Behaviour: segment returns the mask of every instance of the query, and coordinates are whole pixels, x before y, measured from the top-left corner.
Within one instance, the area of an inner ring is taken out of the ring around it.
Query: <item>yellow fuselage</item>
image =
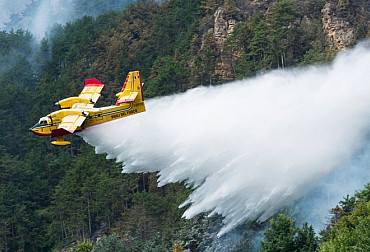
[[[74,114],[78,113],[82,114],[85,113],[89,114],[81,127],[78,127],[76,131],[80,131],[88,127],[92,126],[113,120],[118,119],[145,111],[145,105],[143,101],[140,102],[126,103],[116,106],[110,106],[98,108],[85,108],[65,109],[59,110],[52,113],[46,116],[52,120],[47,124],[38,124],[31,128],[34,133],[38,135],[47,136],[51,135],[52,131],[57,129],[63,118],[65,116],[69,114]]]
[[[47,115],[42,118],[29,130],[38,135],[45,136],[50,136],[57,139],[51,143],[54,145],[67,145],[72,143],[64,140],[64,136],[80,131],[88,127],[139,113],[145,111],[143,92],[140,71],[131,71],[128,74],[120,92],[116,94],[117,100],[115,105],[99,108],[93,108],[97,101],[104,86],[102,82],[95,78],[85,80],[85,85],[78,97],[69,97],[54,103],[62,108]]]

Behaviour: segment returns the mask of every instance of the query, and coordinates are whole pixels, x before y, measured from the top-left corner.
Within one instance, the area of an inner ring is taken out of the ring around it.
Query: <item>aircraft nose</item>
[[[30,130],[28,131],[35,133],[36,135],[36,130],[35,129],[38,124],[36,124],[28,129]]]
[[[34,127],[32,127],[28,129],[30,130],[28,131],[35,133],[34,131]]]

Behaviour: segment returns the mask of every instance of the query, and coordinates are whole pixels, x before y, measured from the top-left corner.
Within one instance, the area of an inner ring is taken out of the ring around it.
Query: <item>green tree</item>
[[[123,240],[120,239],[116,233],[114,233],[112,234],[107,236],[103,236],[97,243],[94,247],[94,252],[112,252],[110,251],[120,252],[124,251],[124,244]]]
[[[167,95],[175,93],[182,91],[186,89],[186,84],[190,73],[186,67],[186,63],[177,61],[171,57],[164,57],[156,60],[153,65],[150,78],[147,82],[145,86],[145,96],[152,97],[158,95]]]
[[[309,252],[316,251],[319,245],[319,241],[315,234],[313,227],[308,225],[307,223],[303,223],[302,228],[297,228],[296,231],[297,234],[294,238],[294,240],[296,251],[307,252]]]
[[[270,36],[271,46],[276,62],[276,66],[283,68],[292,64],[292,60],[288,60],[294,58],[294,48],[295,36],[297,33],[296,26],[294,23],[298,15],[297,9],[294,7],[293,2],[282,1],[284,2],[278,2],[274,4],[270,12],[269,11],[268,21],[271,26],[271,31]]]
[[[265,238],[261,243],[262,251],[268,252],[271,251],[284,251],[286,252],[291,251],[295,251],[294,237],[296,232],[295,227],[295,221],[292,220],[281,214],[277,218],[270,221],[270,228],[264,232]]]
[[[295,221],[288,218],[284,215],[280,214],[277,218],[270,221],[270,227],[264,233],[265,237],[261,242],[262,251],[275,251],[273,252],[282,251],[303,251],[307,252],[312,251],[316,251],[318,244],[318,239],[315,235],[313,228],[306,223],[303,223],[302,228],[295,228]]]
[[[91,241],[87,240],[84,239],[82,242],[78,243],[76,247],[75,252],[89,252],[93,251],[93,246]]]
[[[248,46],[248,52],[247,56],[250,57],[251,66],[250,67],[252,72],[262,70],[260,69],[267,70],[271,68],[272,60],[272,56],[271,47],[269,39],[268,25],[262,17],[262,15],[258,15],[254,21],[256,24],[253,30],[253,36],[249,45]]]
[[[92,149],[85,146],[81,148],[81,154],[75,156],[70,164],[71,166],[64,177],[56,187],[52,203],[49,210],[53,218],[53,220],[49,227],[49,234],[57,243],[62,244],[71,240],[78,239],[82,239],[86,237],[90,237],[98,226],[100,222],[106,223],[110,228],[110,222],[121,213],[115,211],[116,206],[114,202],[121,202],[117,176],[120,176],[120,168],[115,165],[111,162],[107,162],[102,156],[96,156]]]
[[[212,34],[208,33],[204,35],[204,44],[203,49],[199,52],[195,58],[195,69],[194,73],[196,77],[196,81],[198,82],[198,85],[209,85],[214,84],[215,80],[213,80],[213,72],[216,66],[218,51],[218,50],[212,36]]]
[[[320,251],[370,251],[370,222],[369,218],[370,214],[370,202],[358,202],[355,208],[351,214],[347,216],[342,217],[341,220],[336,223],[330,231],[329,239],[320,245]]]
[[[355,38],[356,40],[360,40],[365,38],[367,37],[367,33],[364,25],[360,24],[357,27],[355,34]]]
[[[339,205],[332,209],[333,216],[330,221],[325,230],[322,231],[321,235],[323,236],[322,241],[323,241],[320,245],[320,251],[368,251],[370,248],[370,222],[369,218],[370,214],[370,183],[368,183],[363,190],[356,192],[353,197],[348,196],[344,198],[344,200],[340,201]]]

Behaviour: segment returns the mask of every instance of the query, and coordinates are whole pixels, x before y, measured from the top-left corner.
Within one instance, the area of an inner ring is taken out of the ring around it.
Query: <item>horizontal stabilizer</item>
[[[129,102],[133,102],[137,96],[138,94],[138,92],[131,92],[129,95],[121,97],[117,102],[117,104],[125,103]]]

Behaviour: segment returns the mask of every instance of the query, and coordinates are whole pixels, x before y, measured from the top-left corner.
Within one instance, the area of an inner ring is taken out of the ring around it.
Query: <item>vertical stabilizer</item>
[[[133,72],[129,72],[127,76],[121,92],[117,93],[116,95],[118,98],[116,105],[117,106],[124,103],[137,102],[141,102],[144,100],[141,79],[140,71],[131,71]]]

